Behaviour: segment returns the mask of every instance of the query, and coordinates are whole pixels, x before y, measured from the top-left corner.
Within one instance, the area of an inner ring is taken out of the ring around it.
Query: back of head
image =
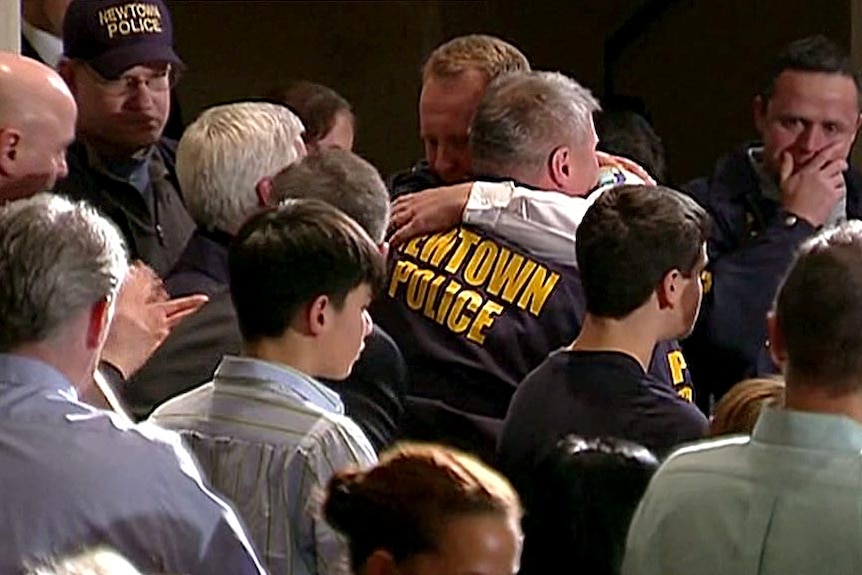
[[[775,306],[775,314],[786,355],[785,373],[788,388],[801,379],[808,385],[820,386],[837,394],[857,391],[862,382],[862,300],[862,222],[853,219],[837,227],[824,230],[803,244],[793,265],[778,291]]]
[[[585,294],[587,311],[594,316],[619,319],[626,316],[647,302],[665,274],[675,269],[684,274],[691,274],[702,259],[703,247],[708,236],[709,215],[690,198],[670,188],[635,185],[618,187],[604,192],[588,210],[576,233],[577,259]]]
[[[318,200],[289,200],[277,208],[269,209],[253,216],[241,227],[229,250],[230,289],[243,339],[247,342],[280,337],[293,322],[301,308],[320,295],[327,295],[337,309],[342,306],[349,292],[365,282],[375,291],[385,282],[386,273],[383,259],[378,247],[358,224],[334,207]]]
[[[449,78],[457,76],[467,70],[478,70],[483,73],[488,82],[507,73],[531,70],[527,57],[514,46],[494,36],[474,34],[454,38],[436,48],[429,56],[424,65],[422,73],[423,82],[430,77],[441,78]]]
[[[846,50],[822,35],[815,35],[796,40],[784,47],[770,66],[760,94],[764,102],[768,102],[774,91],[776,80],[784,71],[814,72],[819,73],[836,74],[850,78],[855,82],[858,91],[862,90],[862,79],[855,70],[850,57]]]
[[[710,423],[710,434],[714,436],[743,433],[751,434],[759,416],[764,407],[768,405],[783,405],[785,386],[783,380],[776,378],[751,378],[738,383],[723,395],[715,407],[714,415]]]
[[[527,502],[526,538],[522,573],[533,575],[552,572],[583,572],[598,575],[619,574],[629,522],[651,478],[659,465],[657,458],[647,449],[633,442],[610,438],[587,439],[576,436],[567,436],[541,460],[536,473],[536,490],[532,501]]]
[[[570,78],[555,72],[516,72],[499,77],[490,84],[474,116],[470,132],[470,148],[473,160],[473,170],[475,174],[505,177],[516,177],[521,174],[542,174],[553,150],[561,146],[571,146],[583,143],[593,135],[592,114],[600,108],[598,102],[589,91]]]
[[[0,332],[0,352],[10,352],[23,345],[43,342],[49,339],[71,319],[105,298],[113,298],[126,272],[126,254],[122,239],[115,227],[84,203],[73,203],[59,196],[40,194],[31,198],[10,203],[0,209]]]
[[[383,243],[389,216],[389,194],[378,172],[371,164],[352,152],[333,148],[306,157],[282,170],[274,179],[272,189],[272,201],[277,203],[287,199],[317,199],[333,205],[359,223],[377,244]]]
[[[70,90],[60,75],[40,62],[14,54],[0,52],[0,203],[30,196],[37,192],[53,188],[56,181],[66,175],[65,147],[74,139],[77,108]]]
[[[349,114],[352,119],[352,108],[349,102],[334,90],[324,85],[306,81],[299,81],[271,90],[267,97],[284,103],[297,114],[305,128],[304,139],[306,144],[312,145],[328,134],[335,124],[336,116],[339,112]]]
[[[109,549],[101,548],[88,550],[75,555],[55,560],[40,566],[29,569],[26,575],[140,575],[140,573],[132,564],[119,554]]]
[[[177,149],[177,175],[189,212],[198,225],[206,229],[235,233],[246,219],[258,210],[263,200],[258,192],[258,184],[263,180],[273,177],[282,169],[305,155],[302,139],[303,126],[299,119],[286,107],[275,104],[259,102],[241,102],[214,107],[204,111],[185,131]]]
[[[466,515],[490,514],[502,517],[517,527],[521,514],[520,503],[516,494],[505,478],[473,457],[443,446],[416,444],[402,444],[383,454],[377,466],[369,470],[342,470],[332,477],[327,488],[324,512],[327,521],[346,536],[349,541],[353,571],[359,573],[369,556],[377,550],[387,550],[400,563],[419,553],[441,551],[439,540],[448,520]]]
[[[664,148],[661,140],[645,117],[631,110],[619,109],[610,109],[606,109],[596,116],[596,128],[599,138],[599,148],[609,153],[626,157],[633,160],[646,169],[649,174],[659,181],[666,181],[666,165]]]

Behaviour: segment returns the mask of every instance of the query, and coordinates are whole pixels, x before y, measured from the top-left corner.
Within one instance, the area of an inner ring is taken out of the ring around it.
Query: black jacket
[[[146,194],[139,192],[132,184],[112,177],[91,167],[86,147],[80,140],[71,145],[67,154],[69,175],[57,184],[56,191],[73,199],[87,201],[115,223],[123,235],[132,258],[144,261],[163,278],[172,269],[182,253],[195,228],[195,224],[186,209],[175,174],[175,142],[163,139],[155,145],[154,151],[164,168],[163,172],[155,168],[158,164],[156,160],[149,159],[151,181]]]
[[[754,144],[748,144],[720,159],[712,175],[689,183],[683,188],[712,216],[712,227],[708,245],[710,263],[707,268],[709,274],[699,318],[693,334],[682,344],[692,372],[701,409],[707,412],[711,393],[717,399],[733,385],[745,378],[778,371],[769,358],[765,345],[767,339],[765,321],[780,282],[790,265],[797,248],[817,230],[800,218],[791,226],[780,205],[762,195],[758,178],[746,151]],[[847,185],[846,209],[848,218],[859,218],[862,210],[862,176],[852,168],[844,174]]]

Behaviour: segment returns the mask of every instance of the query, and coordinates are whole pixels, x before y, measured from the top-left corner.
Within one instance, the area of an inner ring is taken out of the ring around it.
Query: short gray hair
[[[0,352],[12,351],[24,344],[41,342],[48,339],[70,319],[105,298],[114,298],[127,270],[127,257],[123,241],[115,226],[82,201],[74,203],[62,197],[48,194],[39,194],[33,197],[10,203],[0,209],[0,328]]]
[[[541,169],[553,149],[561,145],[579,144],[589,137],[592,114],[600,109],[599,103],[586,88],[559,72],[513,72],[491,82],[478,107],[471,126],[470,141],[474,172],[482,174],[508,176],[510,167],[525,169]]]
[[[248,217],[260,208],[255,186],[261,179],[272,176],[304,155],[305,151],[301,139],[304,129],[298,117],[285,107],[277,104],[258,102],[242,102],[213,107],[205,111],[185,130],[177,150],[177,176],[189,212],[200,227],[234,233]]]
[[[331,204],[352,218],[379,244],[383,242],[389,219],[389,194],[380,174],[371,164],[354,153],[338,149],[331,149],[309,156],[290,166],[277,175],[273,183],[273,199],[279,203],[287,199],[316,199]]]

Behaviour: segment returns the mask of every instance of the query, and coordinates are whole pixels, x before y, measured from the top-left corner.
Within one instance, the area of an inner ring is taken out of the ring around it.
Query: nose
[[[129,94],[126,102],[136,109],[140,109],[145,110],[150,108],[153,104],[153,99],[151,89],[144,81],[137,81],[133,86],[129,86]]]
[[[817,123],[811,123],[801,132],[797,140],[797,144],[800,149],[806,152],[813,153],[820,151],[826,143],[825,136],[822,128]]]
[[[441,146],[437,151],[434,163],[432,167],[445,183],[455,183],[464,176],[462,162],[460,155],[451,147],[447,147]]]

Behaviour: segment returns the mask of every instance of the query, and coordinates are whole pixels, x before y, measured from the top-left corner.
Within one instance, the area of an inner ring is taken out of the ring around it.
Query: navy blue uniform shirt
[[[586,437],[614,437],[640,443],[660,456],[682,443],[702,438],[708,432],[708,422],[694,405],[683,400],[668,386],[645,371],[633,357],[619,352],[559,350],[551,355],[522,382],[514,396],[505,421],[499,449],[499,465],[521,494],[529,508],[532,471],[545,454],[566,434],[576,434]]]

